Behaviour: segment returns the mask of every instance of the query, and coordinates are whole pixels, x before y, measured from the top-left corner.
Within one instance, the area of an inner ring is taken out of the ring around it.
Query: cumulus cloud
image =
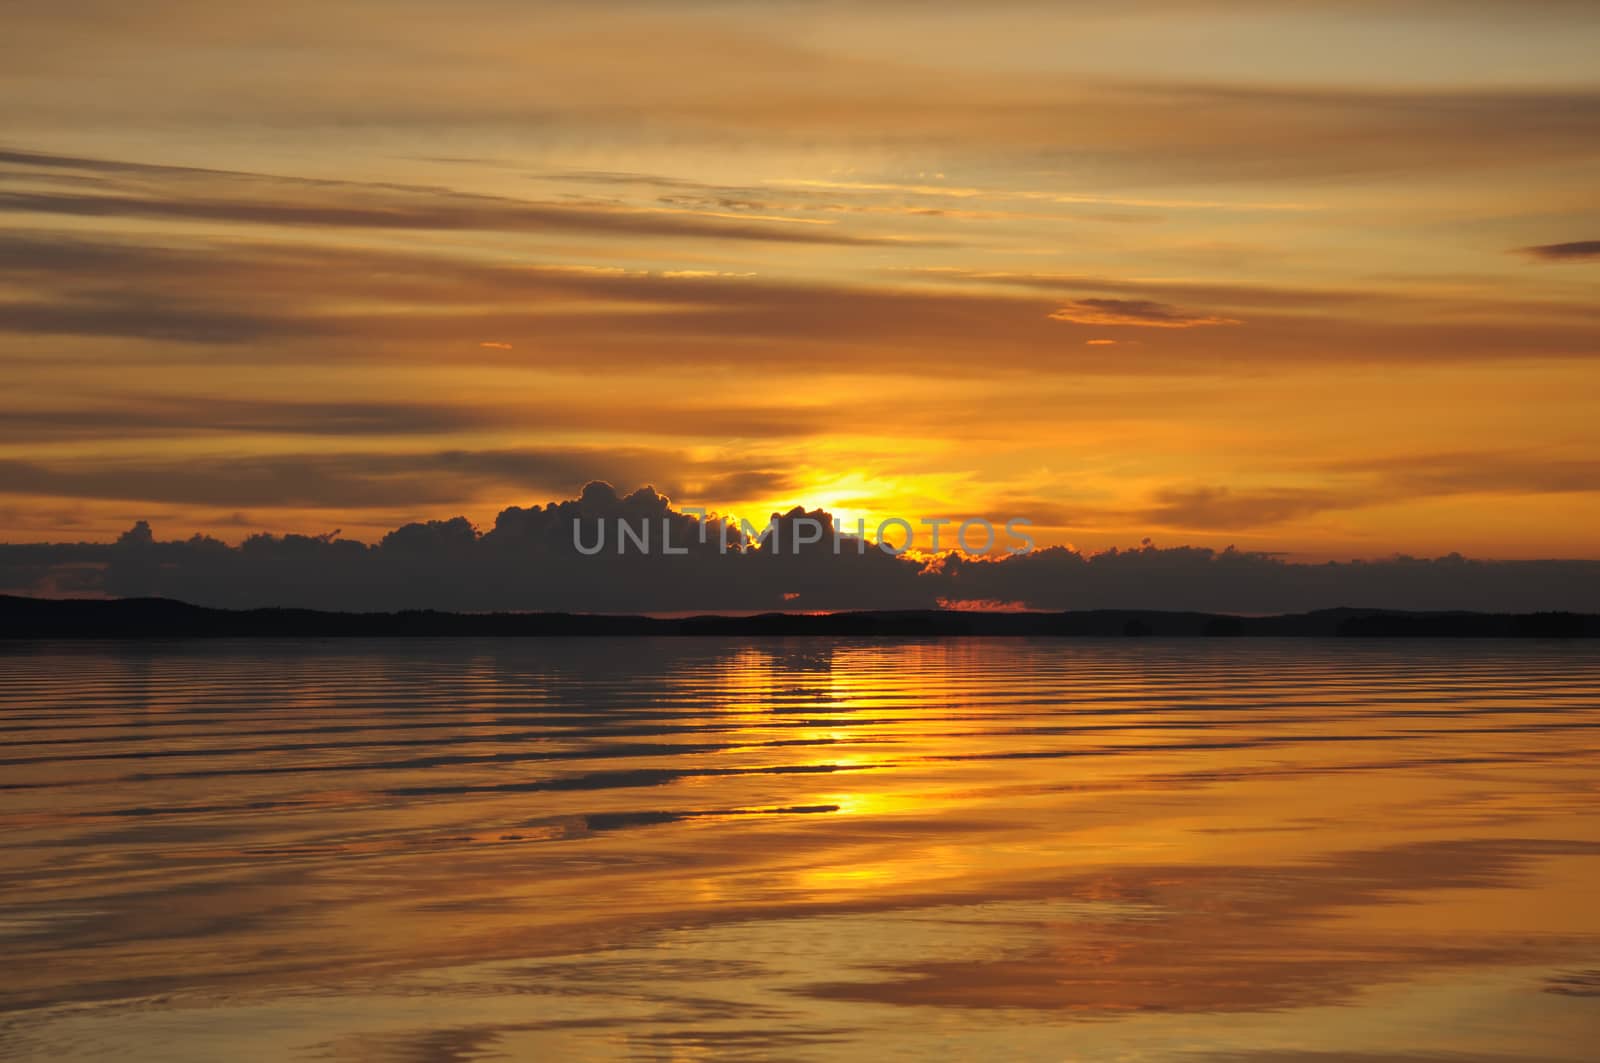
[[[1268,613],[1341,606],[1515,611],[1600,609],[1600,561],[1478,561],[1456,556],[1299,565],[1265,553],[1151,545],[1092,554],[1058,546],[1019,556],[900,558],[846,536],[836,551],[830,535],[805,542],[832,522],[828,512],[794,507],[759,530],[685,512],[649,486],[624,494],[603,482],[590,482],[577,498],[503,510],[487,530],[460,517],[408,524],[369,544],[337,536],[253,535],[235,546],[207,536],[166,542],[141,521],[114,543],[43,543],[0,546],[0,588],[15,593],[171,597],[203,605],[229,607],[290,606],[348,610],[439,609],[654,613],[933,608],[1072,609],[1119,608]]]

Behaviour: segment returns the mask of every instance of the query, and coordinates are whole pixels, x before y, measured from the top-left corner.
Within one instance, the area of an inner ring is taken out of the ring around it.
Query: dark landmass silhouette
[[[274,608],[243,610],[213,609],[167,599],[74,600],[0,596],[0,639],[199,638],[711,636],[732,637],[1177,637],[1600,638],[1600,615],[1554,612],[1525,614],[1453,612],[1413,612],[1351,608],[1268,616],[1137,610],[1093,610],[1058,612],[979,612],[967,610],[860,611],[814,614],[774,613],[680,617],[559,613],[460,613],[420,610],[380,613],[353,613]]]

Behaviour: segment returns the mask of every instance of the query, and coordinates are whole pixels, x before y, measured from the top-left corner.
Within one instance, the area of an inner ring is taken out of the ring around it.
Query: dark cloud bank
[[[1291,563],[1262,553],[1150,546],[1090,555],[1053,547],[1022,556],[978,559],[946,555],[929,564],[845,542],[837,555],[830,540],[792,552],[794,522],[806,514],[798,508],[778,518],[778,543],[740,551],[740,531],[711,518],[703,543],[700,522],[648,487],[622,497],[606,484],[593,483],[577,499],[502,511],[490,530],[479,532],[464,518],[405,525],[373,545],[332,537],[254,535],[235,547],[208,537],[160,542],[143,521],[114,543],[0,545],[0,591],[48,596],[161,596],[216,607],[288,606],[360,611],[423,608],[468,611],[648,612],[899,609],[1006,604],[1036,609],[1157,609],[1269,614],[1343,606],[1423,610],[1464,609],[1491,611],[1600,610],[1600,561],[1474,561],[1457,556],[1318,564]],[[634,528],[650,525],[652,553],[616,553],[618,518]],[[592,545],[600,521],[607,526],[606,548],[591,557],[576,552],[572,521],[582,520],[586,545]],[[660,553],[663,521],[681,555]]]

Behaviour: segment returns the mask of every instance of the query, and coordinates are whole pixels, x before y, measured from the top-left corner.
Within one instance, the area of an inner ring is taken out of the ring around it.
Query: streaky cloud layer
[[[1592,58],[1596,5],[1569,0],[1041,3],[633,3],[370,0],[250,8],[177,0],[53,3],[13,3],[0,48],[0,500],[0,541],[110,540],[139,517],[181,536],[267,527],[312,536],[335,526],[367,539],[446,510],[488,527],[506,498],[566,496],[591,479],[654,484],[680,504],[748,514],[819,505],[848,518],[910,513],[1031,514],[1041,543],[1094,552],[1144,538],[1325,560],[1448,553],[1527,559],[1600,555],[1595,388],[1600,85]]]

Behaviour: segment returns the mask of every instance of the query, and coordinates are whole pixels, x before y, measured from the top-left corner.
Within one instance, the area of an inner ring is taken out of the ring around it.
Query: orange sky
[[[1450,552],[1499,557],[1600,556],[1600,81],[1592,61],[1600,13],[1580,2],[1145,2],[553,4],[283,3],[246,11],[184,0],[9,5],[0,64],[0,541],[105,539],[146,518],[161,536],[333,530],[368,539],[407,521],[463,514],[485,525],[501,507],[571,496],[592,477],[755,518],[796,503],[857,515],[1030,517],[1042,543],[1235,545],[1313,558]]]

